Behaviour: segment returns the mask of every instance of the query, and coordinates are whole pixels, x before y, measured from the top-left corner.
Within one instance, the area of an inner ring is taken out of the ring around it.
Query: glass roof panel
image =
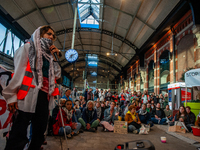
[[[87,28],[99,28],[99,13],[100,5],[98,5],[100,2],[100,0],[78,0],[78,9],[81,27],[84,28],[84,27]],[[94,4],[95,3],[97,4]]]

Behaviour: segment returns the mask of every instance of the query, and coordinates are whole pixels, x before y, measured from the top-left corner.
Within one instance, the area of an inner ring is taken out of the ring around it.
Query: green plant
[[[196,103],[200,103],[200,100],[198,99],[196,100],[191,100],[190,102]]]

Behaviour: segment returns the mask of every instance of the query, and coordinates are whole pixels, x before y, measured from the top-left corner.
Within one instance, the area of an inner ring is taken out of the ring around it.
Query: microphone
[[[59,62],[59,60],[56,52],[53,53],[53,54],[56,59],[57,62]],[[60,58],[62,55],[60,51],[59,54]],[[55,49],[54,47],[52,50]]]
[[[56,61],[60,61],[59,60],[57,56],[57,53],[55,51],[53,54],[56,59]]]

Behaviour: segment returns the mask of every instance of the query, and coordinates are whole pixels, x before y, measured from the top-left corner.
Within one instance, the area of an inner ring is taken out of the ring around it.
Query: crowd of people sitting
[[[195,115],[191,111],[190,107],[181,106],[178,113],[173,117],[173,112],[169,108],[168,101],[168,97],[167,92],[164,96],[161,94],[156,96],[155,93],[149,96],[146,90],[144,93],[138,92],[129,93],[127,90],[122,90],[119,95],[116,91],[112,94],[110,89],[106,91],[96,89],[96,91],[92,92],[92,89],[86,89],[82,96],[77,96],[77,92],[76,89],[71,90],[67,89],[64,96],[60,99],[60,103],[55,107],[52,113],[52,131],[54,135],[63,135],[65,131],[69,139],[85,131],[96,132],[98,126],[103,126],[103,131],[112,132],[114,129],[114,124],[115,120],[127,121],[128,125],[128,132],[136,134],[140,132],[141,124],[145,124],[151,127],[155,124],[166,125],[166,124],[173,125],[174,121],[179,121],[184,122],[189,131],[191,131],[191,126],[195,125]],[[62,110],[59,110],[59,104]],[[196,124],[200,125],[198,122]]]

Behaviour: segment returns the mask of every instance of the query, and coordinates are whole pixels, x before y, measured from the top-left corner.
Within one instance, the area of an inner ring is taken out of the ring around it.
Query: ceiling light
[[[107,53],[107,55],[110,55],[110,53]]]

